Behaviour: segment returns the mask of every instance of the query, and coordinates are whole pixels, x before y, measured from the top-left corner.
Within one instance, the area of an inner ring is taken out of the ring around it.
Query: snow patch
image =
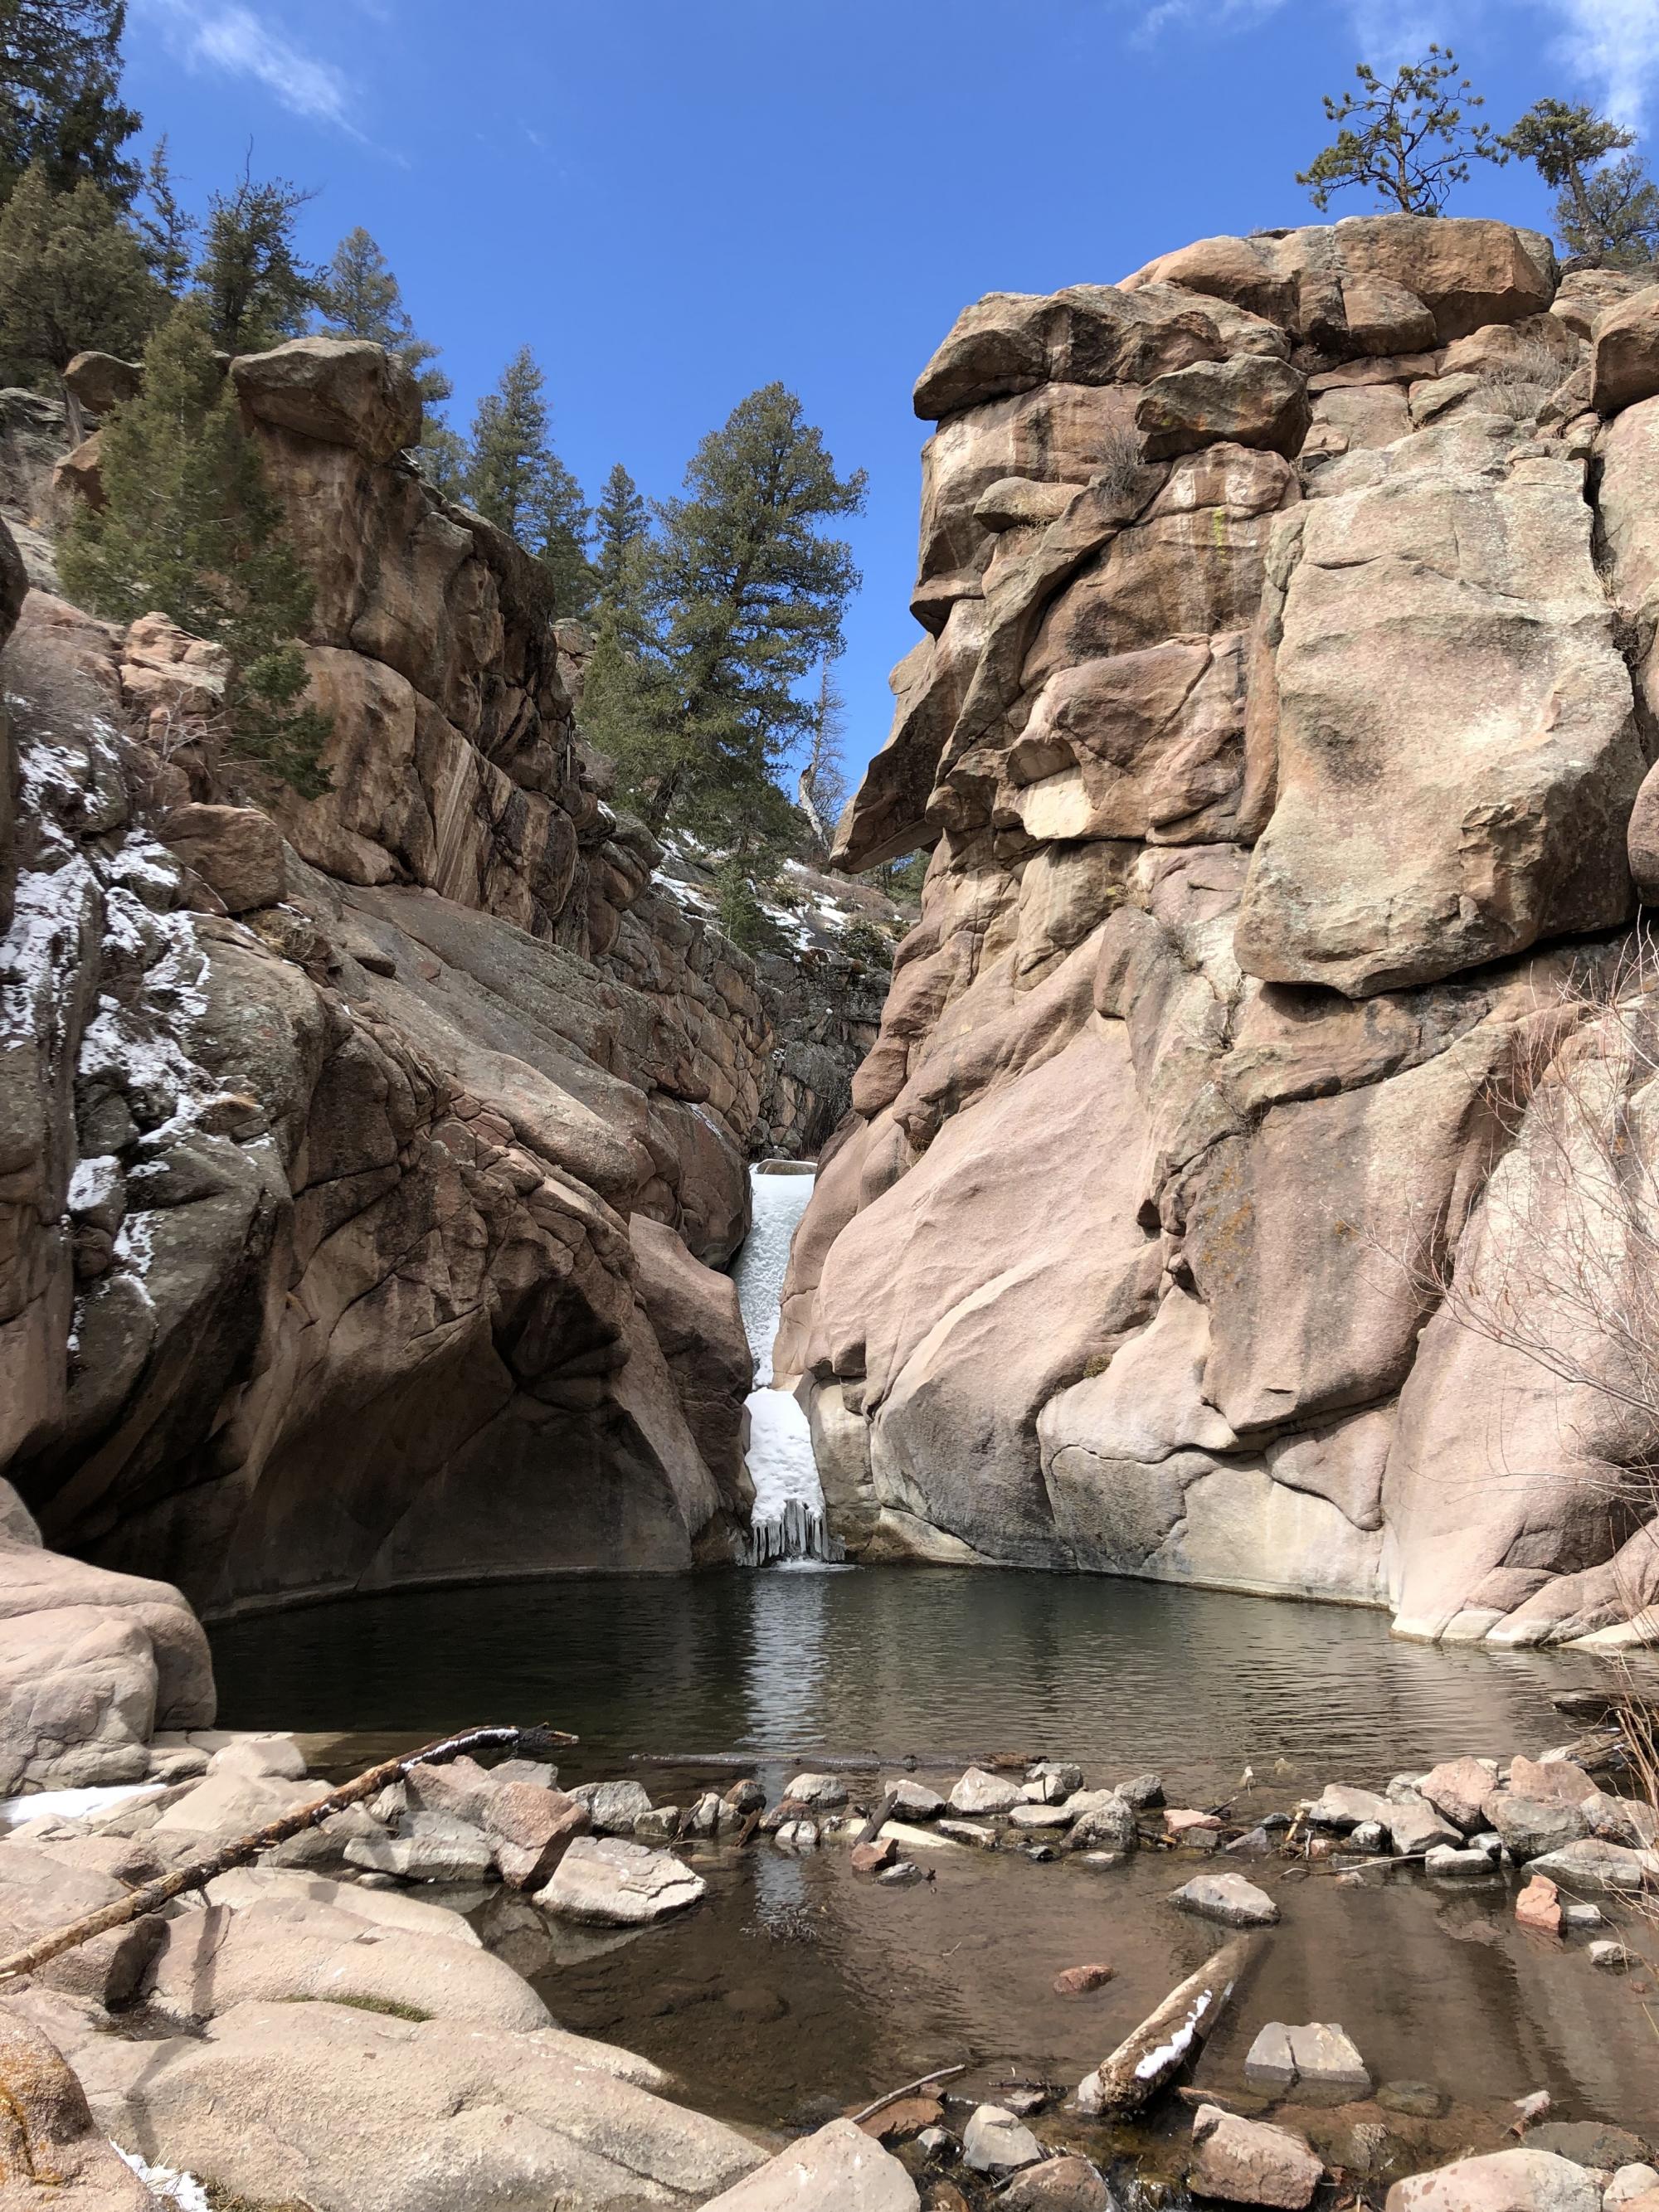
[[[38,1792],[0,1801],[0,1829],[10,1829],[42,1819],[74,1820],[161,1794],[164,1784],[150,1784],[93,1787]]]
[[[179,2208],[179,2212],[211,2212],[210,2203],[201,2185],[192,2176],[166,2166],[152,2166],[139,2155],[112,2143],[118,2154],[147,2187],[162,2201]]]

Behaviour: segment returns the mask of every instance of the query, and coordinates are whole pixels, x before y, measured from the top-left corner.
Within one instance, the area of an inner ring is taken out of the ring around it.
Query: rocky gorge
[[[1659,293],[1631,275],[1558,269],[1547,241],[1495,222],[1379,216],[1183,247],[1115,285],[988,297],[964,312],[915,387],[927,441],[915,611],[927,634],[895,673],[896,718],[838,833],[843,866],[930,843],[925,902],[795,1249],[775,1365],[809,1407],[833,1525],[853,1557],[1044,1565],[1386,1607],[1401,1635],[1503,1645],[1650,1638],[1659,1585],[1650,1479],[1655,1422],[1615,1314],[1646,1229],[1628,1170],[1601,1171],[1595,1131],[1650,1159],[1639,906],[1656,882],[1651,835]]]
[[[52,525],[98,488],[97,424],[135,372],[98,356],[70,369],[68,406],[0,394],[7,802],[0,820],[0,2202],[216,2212],[815,2205],[826,2212],[1143,2212],[1199,2202],[1437,2212],[1651,2212],[1659,2193],[1650,2045],[1656,1826],[1651,1727],[1555,1743],[1436,1709],[1425,1721],[1372,1645],[1316,1632],[1282,1664],[1306,1712],[1358,1699],[1353,1765],[1299,1765],[1241,1615],[1207,1614],[1237,1687],[1201,1760],[1181,1735],[1203,1610],[1273,1595],[1382,1610],[1425,1668],[1489,1670],[1534,1718],[1553,1674],[1654,1641],[1654,1401],[1631,1376],[1647,1309],[1596,1302],[1644,1273],[1653,1066],[1643,902],[1654,891],[1659,286],[1558,265],[1544,240],[1497,222],[1398,217],[1199,243],[1115,285],[980,301],[927,367],[918,647],[895,674],[897,716],[837,833],[843,872],[931,847],[922,912],[887,978],[843,956],[816,875],[788,955],[750,961],[712,923],[696,855],[628,818],[580,725],[586,640],[512,541],[420,480],[413,383],[378,346],[303,338],[226,369],[318,597],[307,669],[332,724],[320,797],[237,788],[211,741],[224,663],[164,618],[99,623],[56,589]],[[744,1400],[758,1377],[811,1431],[824,1510],[791,1492],[820,1557],[783,1575],[707,1572],[760,1556]],[[750,1237],[751,1163],[817,1163],[769,1363],[726,1268]],[[581,1749],[415,1757],[442,1674],[511,1723],[630,1714]],[[267,1698],[294,1692],[278,1648],[307,1646],[330,1733],[219,1726],[207,1623]],[[836,1599],[900,1565],[975,1590],[948,1653],[913,1576],[903,1635],[820,1634]],[[856,1680],[854,1742],[940,1711],[962,1732],[872,1753],[823,1734],[827,1680]],[[1105,1632],[1140,1595],[1191,1609],[1136,1676]],[[1038,1649],[1093,1746],[1010,1717]],[[741,1580],[757,1591],[729,1644],[672,1606]],[[1116,1753],[1155,1678],[1171,1741],[1150,1772]],[[383,1631],[398,1720],[377,1736],[363,1656]],[[1569,1300],[1538,1252],[1582,1254],[1588,1220],[1601,1257]],[[896,908],[850,884],[837,910],[896,927]],[[774,2095],[775,2046],[821,2072]]]

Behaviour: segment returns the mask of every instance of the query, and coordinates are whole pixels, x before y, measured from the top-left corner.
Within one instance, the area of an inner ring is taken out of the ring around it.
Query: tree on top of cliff
[[[798,695],[802,680],[839,648],[844,607],[860,580],[848,543],[823,534],[823,526],[862,511],[866,482],[863,471],[842,478],[795,395],[775,383],[750,395],[701,444],[686,475],[686,496],[659,505],[647,594],[654,635],[634,677],[635,721],[607,714],[604,740],[657,830],[680,822],[750,850],[792,836],[798,825],[775,777],[792,746],[812,733],[817,702]]]
[[[1361,90],[1323,100],[1327,120],[1340,126],[1336,138],[1295,181],[1308,188],[1316,206],[1325,212],[1334,192],[1352,187],[1371,188],[1403,213],[1438,216],[1452,188],[1468,181],[1471,160],[1488,160],[1501,166],[1509,157],[1504,142],[1494,139],[1488,125],[1467,123],[1464,112],[1484,105],[1466,77],[1458,82],[1452,50],[1431,44],[1420,64],[1403,65],[1392,82],[1385,82],[1363,61],[1355,70]]]
[[[156,142],[143,175],[140,197],[131,213],[131,221],[153,276],[172,299],[181,297],[191,275],[200,226],[178,198],[171,167],[166,134]]]
[[[1555,216],[1557,233],[1570,252],[1596,266],[1632,267],[1650,264],[1659,240],[1659,191],[1648,178],[1644,164],[1628,150],[1636,144],[1635,134],[1595,113],[1589,107],[1548,98],[1538,101],[1498,143],[1510,153],[1535,165],[1545,182],[1558,191]]]
[[[30,168],[0,211],[0,374],[9,382],[38,384],[53,380],[78,351],[94,348],[127,356],[137,352],[155,322],[158,295],[139,242],[119,221],[108,200],[88,180],[64,193],[53,192],[43,167]]]
[[[210,334],[216,347],[233,354],[264,351],[304,332],[318,297],[318,275],[298,255],[295,234],[296,212],[315,195],[281,179],[256,181],[246,166],[233,192],[211,196],[204,255],[196,272],[196,290],[204,307]]]
[[[112,413],[101,430],[102,508],[81,506],[60,545],[59,563],[65,588],[78,605],[124,624],[153,611],[165,612],[192,635],[223,646],[231,665],[220,736],[230,757],[263,779],[285,783],[309,797],[328,787],[317,765],[329,724],[300,702],[308,679],[298,642],[311,619],[313,586],[282,533],[280,511],[265,484],[257,453],[244,434],[234,386],[221,372],[200,301],[179,304],[146,349],[143,392]]]
[[[317,288],[318,309],[323,329],[334,335],[376,342],[401,360],[415,374],[423,403],[429,406],[447,400],[453,389],[449,379],[434,366],[440,349],[417,336],[404,304],[399,283],[370,233],[357,225],[340,242]]]
[[[140,180],[137,169],[120,151],[139,125],[140,117],[118,101],[119,48],[125,17],[125,0],[0,0],[0,200],[9,196],[26,171],[39,164],[53,191],[69,191],[88,180],[120,205],[129,203]]]
[[[465,494],[479,514],[510,535],[544,564],[553,578],[555,606],[560,616],[580,617],[592,601],[592,579],[585,549],[590,519],[579,483],[552,448],[544,374],[527,345],[510,360],[494,392],[485,396],[476,410],[465,480]]]

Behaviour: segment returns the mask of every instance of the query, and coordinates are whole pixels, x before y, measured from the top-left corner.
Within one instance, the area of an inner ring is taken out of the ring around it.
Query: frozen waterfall
[[[781,1172],[751,1169],[752,1226],[732,1267],[744,1327],[755,1363],[755,1387],[747,1401],[750,1431],[745,1462],[756,1492],[744,1563],[760,1566],[774,1561],[838,1561],[843,1548],[826,1530],[824,1501],[805,1417],[790,1392],[772,1389],[772,1345],[778,1327],[781,1290],[793,1233],[811,1195],[815,1177],[810,1171]]]

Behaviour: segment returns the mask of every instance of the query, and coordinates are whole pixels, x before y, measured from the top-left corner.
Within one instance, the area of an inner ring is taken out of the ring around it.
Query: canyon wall
[[[51,1542],[104,1568],[168,1578],[204,1611],[411,1583],[725,1559],[748,1511],[739,1433],[751,1366],[726,1262],[747,1231],[749,1158],[812,1150],[834,1119],[880,1002],[822,961],[785,996],[659,876],[654,841],[611,805],[572,709],[581,635],[557,622],[544,572],[484,520],[435,496],[405,459],[420,417],[410,376],[374,345],[305,339],[231,366],[244,417],[318,592],[307,654],[313,700],[332,718],[320,798],[239,792],[211,733],[225,679],[220,656],[157,617],[112,627],[54,594],[50,525],[67,498],[98,496],[96,437],[46,470],[52,424],[18,408],[3,474],[34,589],[5,537],[9,807],[0,824],[0,1464]],[[70,374],[86,397],[120,369],[95,361]]]
[[[834,1525],[853,1555],[1061,1567],[1389,1607],[1406,1634],[1506,1644],[1652,1633],[1659,1586],[1652,1482],[1659,1401],[1632,1388],[1593,1297],[1651,1260],[1650,1182],[1618,1203],[1617,1143],[1562,1182],[1591,1081],[1620,1131],[1642,1138],[1651,1058],[1630,1042],[1638,892],[1659,882],[1659,787],[1644,782],[1659,722],[1659,291],[1603,271],[1559,275],[1546,241],[1495,222],[1400,217],[1197,243],[1114,285],[989,297],[964,312],[916,386],[927,443],[915,614],[927,634],[895,673],[895,726],[840,825],[843,866],[932,845],[921,921],[901,949],[882,1026],[796,1242],[775,1364],[809,1407]],[[1538,1259],[1555,1235],[1580,1267],[1577,1310]]]

